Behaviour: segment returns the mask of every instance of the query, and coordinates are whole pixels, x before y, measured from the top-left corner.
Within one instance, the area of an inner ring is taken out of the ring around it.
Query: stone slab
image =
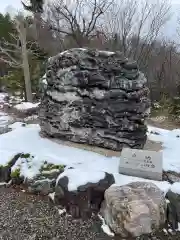
[[[163,161],[162,152],[151,151],[145,150],[134,149],[124,148],[122,151],[120,159],[119,169],[119,173],[127,175],[139,177],[144,178],[161,181],[162,179],[163,165]]]

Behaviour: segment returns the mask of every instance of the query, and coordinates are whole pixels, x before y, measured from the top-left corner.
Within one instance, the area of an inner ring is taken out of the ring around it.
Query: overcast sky
[[[178,15],[180,18],[180,0],[170,0],[172,5],[172,8],[173,16],[168,24],[167,23],[165,30],[164,28],[164,33],[169,37],[172,39],[177,40],[176,32],[177,26],[177,19]],[[6,13],[4,12],[8,11],[9,13],[13,13],[14,11],[13,7],[14,8],[19,10],[23,8],[22,7],[21,0],[0,0],[0,12]],[[23,0],[24,2],[28,2],[28,0]],[[153,0],[152,0],[150,1],[155,1]]]

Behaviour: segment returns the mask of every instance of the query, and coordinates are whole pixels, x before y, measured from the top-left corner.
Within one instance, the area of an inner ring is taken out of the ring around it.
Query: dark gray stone
[[[3,166],[4,165],[0,166],[0,182],[9,182],[11,178],[11,168],[16,162],[21,155],[23,153],[19,153],[17,154],[11,159],[7,165]]]
[[[166,197],[169,201],[167,211],[167,216],[168,222],[172,228],[173,230],[178,229],[178,222],[180,222],[180,195],[169,190],[166,195]]]
[[[49,136],[80,143],[84,143],[117,150],[121,150],[125,146],[133,148],[142,148],[146,141],[146,133],[147,129],[145,126],[144,121],[148,114],[148,110],[150,107],[150,102],[148,98],[149,91],[146,85],[146,79],[143,73],[140,72],[135,62],[130,62],[118,52],[110,53],[102,51],[87,49],[71,49],[49,59],[47,67],[46,76],[47,83],[39,110],[39,115],[42,135]]]
[[[109,188],[111,185],[115,183],[115,181],[113,175],[108,173],[105,173],[105,177],[98,182],[96,183],[92,183],[90,182],[85,185],[79,186],[77,190],[78,191],[68,191],[68,177],[64,177],[59,179],[58,183],[56,184],[55,193],[55,204],[61,205],[62,206],[66,208],[67,212],[71,214],[73,218],[87,218],[91,217],[92,213],[96,213],[99,212],[101,204],[104,199],[104,194],[105,190]]]

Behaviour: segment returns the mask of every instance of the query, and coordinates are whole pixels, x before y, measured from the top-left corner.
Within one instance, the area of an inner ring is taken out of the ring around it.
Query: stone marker
[[[162,170],[163,172],[162,165],[162,152],[159,152],[144,150],[124,148],[122,151],[121,156],[119,168],[119,173],[121,173],[127,175],[145,178],[155,180],[162,180]]]

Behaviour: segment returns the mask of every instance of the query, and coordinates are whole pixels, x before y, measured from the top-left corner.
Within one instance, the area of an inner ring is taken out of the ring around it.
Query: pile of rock
[[[106,224],[115,235],[130,239],[133,237],[137,237],[144,234],[148,234],[164,227],[165,229],[167,224],[170,224],[173,228],[175,230],[177,226],[176,216],[172,215],[172,211],[170,211],[172,205],[169,205],[168,212],[167,214],[167,201],[164,195],[164,192],[151,182],[134,182],[121,186],[114,184],[115,182],[113,175],[106,173],[97,181],[85,183],[80,184],[76,189],[72,188],[74,184],[71,177],[80,171],[77,169],[70,169],[61,174],[56,181],[55,194],[54,192],[53,199],[55,204],[65,208],[65,211],[74,218],[81,218],[85,219],[91,217],[93,212],[95,214],[99,213],[101,217],[103,217]],[[172,219],[175,221],[174,226],[172,226]]]
[[[123,146],[135,148],[142,148],[146,140],[146,127],[143,120],[148,116],[150,106],[150,102],[148,98],[148,89],[146,86],[146,79],[143,74],[139,70],[135,62],[130,62],[119,53],[101,51],[86,49],[71,49],[49,59],[46,75],[47,79],[47,86],[40,108],[39,114],[42,133],[50,136],[81,143],[87,143],[93,145],[104,147],[116,150],[121,150]]]

